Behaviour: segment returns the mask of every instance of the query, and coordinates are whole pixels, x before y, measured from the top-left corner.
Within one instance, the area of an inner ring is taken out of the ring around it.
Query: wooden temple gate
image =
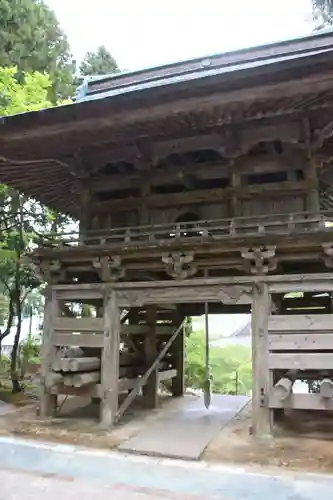
[[[271,433],[274,408],[330,408],[332,380],[330,319],[332,314],[333,222],[333,36],[328,33],[318,33],[303,39],[229,53],[128,74],[103,77],[86,82],[80,90],[75,104],[2,118],[0,142],[0,181],[77,221],[79,232],[43,234],[31,257],[43,281],[47,283],[43,352],[41,411],[44,416],[54,411],[58,394],[85,394],[100,401],[102,425],[113,425],[141,390],[146,407],[155,408],[158,381],[166,382],[174,395],[183,394],[184,368],[184,338],[182,326],[185,317],[203,314],[207,302],[211,313],[252,313],[253,349],[253,427],[258,437]],[[319,381],[320,393],[294,396],[291,387],[297,378]],[[118,394],[129,392],[127,396],[119,406]],[[288,297],[289,291],[303,293],[298,297]],[[87,318],[82,310],[88,305],[91,315]]]
[[[154,408],[156,404],[158,382],[171,378],[175,381],[172,387],[174,395],[181,395],[183,391],[184,360],[183,351],[184,339],[183,324],[179,319],[171,324],[158,324],[157,307],[170,307],[170,303],[176,305],[190,300],[195,303],[222,301],[231,304],[252,304],[253,396],[253,429],[256,436],[271,435],[275,409],[283,408],[316,410],[333,409],[333,314],[291,315],[281,315],[272,305],[282,295],[292,292],[333,292],[333,275],[325,273],[302,275],[243,276],[235,278],[218,278],[196,279],[173,282],[152,282],[57,285],[49,288],[46,299],[42,371],[43,375],[41,406],[42,415],[48,415],[55,411],[57,394],[83,394],[100,399],[100,417],[104,426],[108,427],[117,421],[142,388],[147,407]],[[59,315],[59,303],[72,301],[103,300],[103,310],[99,318],[67,318]],[[136,353],[126,354],[121,352],[121,338],[130,339],[130,346],[137,336],[143,336],[146,361],[143,365],[144,371],[136,373],[132,363]],[[292,383],[298,379],[321,381],[321,391],[317,394],[292,394]],[[148,324],[122,324],[121,310],[146,310]],[[62,346],[79,346],[86,352],[79,358],[60,357]],[[119,408],[119,392],[130,391],[128,396]],[[173,351],[175,357],[168,358],[168,353],[173,344],[177,347]],[[83,378],[92,377],[89,384]]]

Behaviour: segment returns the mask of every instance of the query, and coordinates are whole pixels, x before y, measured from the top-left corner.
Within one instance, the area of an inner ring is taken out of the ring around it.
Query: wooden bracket
[[[93,260],[92,264],[94,268],[98,270],[101,280],[107,282],[112,282],[117,281],[121,279],[125,276],[125,269],[122,265],[122,261],[121,256],[115,255],[117,256],[108,257],[110,256],[98,257]]]
[[[275,246],[262,246],[260,247],[254,247],[249,249],[245,249],[241,250],[241,255],[244,260],[244,266],[251,274],[262,275],[266,274],[270,271],[277,269],[277,260],[275,257]]]
[[[172,252],[162,256],[162,261],[165,265],[165,269],[167,274],[175,279],[181,280],[182,279],[186,279],[195,275],[197,271],[197,266],[194,262],[194,252]]]

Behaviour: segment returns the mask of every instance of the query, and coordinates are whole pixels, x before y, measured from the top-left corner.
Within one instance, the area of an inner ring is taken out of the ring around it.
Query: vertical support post
[[[185,339],[184,332],[184,327],[179,333],[174,342],[172,346],[172,350],[173,366],[177,371],[177,375],[172,380],[172,395],[176,397],[180,397],[184,395],[184,343]],[[173,319],[173,325],[176,329],[182,321],[177,311],[174,312]]]
[[[52,363],[56,355],[57,348],[52,345],[52,340],[54,325],[54,320],[58,313],[58,303],[55,291],[52,291],[51,287],[47,287],[45,294],[44,316],[43,329],[42,351],[41,362],[40,402],[40,416],[42,417],[55,416],[57,408],[57,394],[50,394],[48,383],[52,370]]]
[[[318,184],[317,166],[315,158],[309,158],[308,165],[306,172],[306,177],[309,182],[309,189],[307,197],[307,210],[316,215],[320,213],[320,202]]]
[[[148,330],[144,340],[144,344],[146,368],[152,365],[158,354],[157,349],[156,324],[157,318],[157,308],[155,305],[147,306],[147,320]],[[149,377],[146,384],[143,388],[143,392],[144,404],[146,408],[153,409],[157,407],[158,403],[158,366],[153,371]]]
[[[101,423],[104,428],[108,428],[113,425],[118,408],[118,390],[119,368],[120,329],[120,311],[117,302],[116,291],[107,289],[105,293],[104,302],[104,312],[103,316],[104,322],[104,342],[101,363],[101,387],[102,393],[100,414]]]
[[[253,434],[257,437],[268,437],[271,433],[271,415],[272,413],[268,406],[268,396],[270,389],[270,375],[268,365],[268,320],[270,313],[270,298],[267,283],[259,283],[254,286],[252,309],[252,374],[253,378],[252,405]]]

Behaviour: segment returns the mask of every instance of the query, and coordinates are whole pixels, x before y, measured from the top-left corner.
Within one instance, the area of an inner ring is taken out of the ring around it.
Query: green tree
[[[2,296],[7,302],[8,308],[6,316],[7,323],[5,328],[0,335],[0,342],[9,334],[15,317],[17,319],[14,343],[11,355],[10,369],[13,387],[13,392],[20,391],[20,386],[17,371],[18,348],[20,339],[22,322],[26,309],[30,310],[33,300],[29,302],[30,307],[26,307],[29,295],[41,284],[36,277],[29,260],[26,255],[33,247],[35,235],[43,231],[49,231],[54,223],[49,211],[36,202],[26,198],[14,190],[4,185],[0,185],[0,279]],[[29,74],[23,73],[19,82],[16,77],[17,73],[16,68],[0,68],[0,115],[5,115],[47,107],[52,105],[48,98],[48,90],[52,84],[50,79],[47,75],[36,72]]]
[[[316,21],[321,28],[323,25],[333,24],[333,0],[312,0],[313,14]]]
[[[36,71],[49,74],[53,85],[49,87],[49,93],[52,89],[52,101],[55,102],[59,97],[66,98],[73,94],[73,76],[74,68],[69,43],[61,28],[54,12],[41,0],[0,0],[0,67],[17,67],[19,72],[29,72]]]
[[[252,384],[252,374],[251,349],[241,345],[231,345],[224,347],[210,347],[210,359],[211,387],[212,392],[223,394],[247,394],[251,390]],[[192,334],[186,341],[186,358],[185,383],[187,387],[195,389],[203,389],[205,377],[204,360],[204,333],[199,331]]]
[[[81,76],[96,75],[101,75],[113,73],[120,71],[115,60],[108,51],[104,45],[97,48],[96,52],[87,52],[83,60],[80,65],[79,70]]]

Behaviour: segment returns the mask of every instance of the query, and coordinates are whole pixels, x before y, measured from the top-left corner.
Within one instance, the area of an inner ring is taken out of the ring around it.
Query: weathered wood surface
[[[329,331],[333,331],[333,314],[317,315],[318,314],[310,315],[301,314],[303,315],[275,315],[270,317],[268,326],[269,332],[285,332],[283,331],[308,332],[315,331],[319,332],[324,330]]]
[[[156,305],[151,305],[147,307],[146,315],[147,325],[147,334],[144,339],[145,365],[148,370],[158,355],[156,331],[157,311]],[[146,383],[143,388],[143,398],[145,407],[152,409],[156,408],[158,404],[158,364],[148,378]]]
[[[108,428],[114,423],[118,408],[118,389],[119,367],[120,326],[120,312],[115,291],[107,289],[105,294],[104,303],[104,345],[102,353],[101,378],[101,382],[103,395],[101,402],[101,423],[103,427]]]
[[[311,369],[315,370],[328,369],[333,369],[333,353],[306,353],[300,352],[296,354],[294,353],[270,353],[268,357],[269,367],[271,370],[276,369],[293,369],[306,370]]]
[[[172,353],[172,365],[178,375],[172,378],[172,392],[173,396],[178,397],[183,396],[185,388],[184,378],[185,368],[184,366],[185,362],[185,334],[183,329],[179,334],[175,340],[171,349]],[[175,329],[181,322],[181,317],[176,310],[173,314],[173,322]]]
[[[86,357],[82,358],[69,358],[68,367],[68,371],[73,372],[77,372],[88,371],[98,369],[100,368],[101,362],[99,358],[93,357]]]
[[[64,380],[64,385],[66,386],[79,387],[90,384],[99,382],[100,380],[100,371],[94,371],[96,372],[82,373],[77,373],[70,375],[66,375],[63,380]]]
[[[65,395],[82,396],[96,398],[101,398],[102,393],[100,384],[95,384],[95,383],[84,385],[80,387],[67,386],[62,383],[56,385],[51,388],[51,393],[56,395],[60,394]]]
[[[274,386],[272,390],[272,392],[275,396],[280,398],[282,400],[286,399],[291,394],[293,383],[289,378],[281,378]]]
[[[169,380],[170,379],[174,380],[177,376],[177,370],[175,369],[168,369],[170,370],[160,371],[158,374],[158,381],[161,382],[165,380]]]
[[[320,382],[320,395],[324,398],[333,398],[333,381],[327,377]]]
[[[54,322],[54,330],[59,331],[84,332],[103,332],[103,319],[97,317],[73,318],[61,317],[57,317]]]
[[[89,333],[79,334],[61,333],[55,332],[52,337],[52,344],[55,346],[71,346],[75,347],[75,346],[95,348],[99,348],[103,347],[104,343],[104,339],[102,334],[93,334]]]
[[[333,410],[333,398],[325,398],[318,394],[297,394],[299,393],[292,394],[286,399],[282,400],[272,391],[269,396],[269,407],[271,408],[280,409],[278,408],[305,410]]]
[[[41,373],[40,396],[40,415],[43,417],[51,416],[55,414],[57,406],[57,396],[50,393],[48,386],[48,381],[47,379],[52,370],[52,363],[56,355],[56,348],[52,345],[53,327],[54,318],[58,315],[58,304],[55,292],[52,292],[51,288],[47,288],[45,295],[44,317],[43,334],[43,338],[41,356]]]
[[[84,357],[85,354],[83,349],[77,346],[67,347],[67,344],[66,347],[58,349],[57,357],[71,358],[76,357],[74,358],[80,357]],[[56,332],[54,332],[53,339],[53,341],[56,336]],[[60,345],[65,345],[63,344],[59,344]],[[58,345],[58,344],[54,344],[54,345]],[[71,345],[70,343],[69,346]]]
[[[252,317],[252,366],[253,382],[252,405],[252,422],[254,435],[258,437],[264,437],[271,434],[272,416],[268,404],[268,397],[271,383],[268,362],[268,318],[271,308],[271,303],[267,285],[263,283],[261,286],[255,287],[253,296]]]
[[[202,294],[204,286],[213,287],[206,291],[205,296],[202,300],[213,301],[213,293],[216,300],[228,300],[236,304],[240,300],[248,301],[252,290],[251,286],[256,283],[264,282],[268,284],[270,293],[286,293],[292,291],[333,291],[333,273],[314,273],[312,274],[256,276],[245,276],[214,278],[198,278],[181,281],[129,282],[106,284],[97,284],[54,285],[58,297],[64,300],[73,300],[98,299],[102,298],[106,286],[110,286],[119,293],[120,291],[127,292],[136,291],[137,295],[127,297],[124,293],[119,301],[119,307],[138,304],[140,306],[141,302],[152,301],[151,303],[166,302],[168,297],[169,302],[184,302],[186,296],[183,288],[190,290],[198,287],[194,292]],[[190,291],[188,299],[198,301]],[[151,288],[154,294],[148,293]],[[218,291],[216,287],[222,287]],[[244,299],[239,298],[245,295]],[[173,294],[171,289],[175,289]]]
[[[282,335],[276,334],[269,334],[268,341],[269,351],[291,351],[295,350],[300,351],[304,350],[308,351],[329,350],[333,352],[333,333],[305,333],[300,334],[292,333],[287,333]]]
[[[164,288],[166,285],[174,288],[194,286],[198,286],[207,284],[216,285],[230,285],[234,286],[259,282],[264,282],[269,284],[274,283],[285,283],[289,282],[294,284],[306,281],[313,282],[320,281],[324,281],[328,283],[333,280],[333,273],[329,272],[327,273],[316,273],[281,275],[255,276],[250,276],[246,275],[214,278],[195,278],[190,280],[168,281],[149,281],[127,282],[122,282],[109,284],[99,283],[89,283],[71,284],[67,285],[61,284],[55,285],[51,288],[56,291],[57,295],[63,291],[81,291],[98,290],[103,291],[107,288],[113,288],[116,290],[126,289],[153,288]]]
[[[177,304],[189,302],[192,303],[213,302],[221,302],[225,304],[251,304],[251,287],[222,287],[218,285],[207,285],[195,286],[190,284],[190,279],[189,282],[187,287],[174,288],[173,286],[169,287],[166,283],[164,287],[153,289],[153,288],[133,290],[135,289],[124,290],[124,289],[117,291],[118,300],[121,307],[139,307],[154,303],[159,305],[172,301]]]

